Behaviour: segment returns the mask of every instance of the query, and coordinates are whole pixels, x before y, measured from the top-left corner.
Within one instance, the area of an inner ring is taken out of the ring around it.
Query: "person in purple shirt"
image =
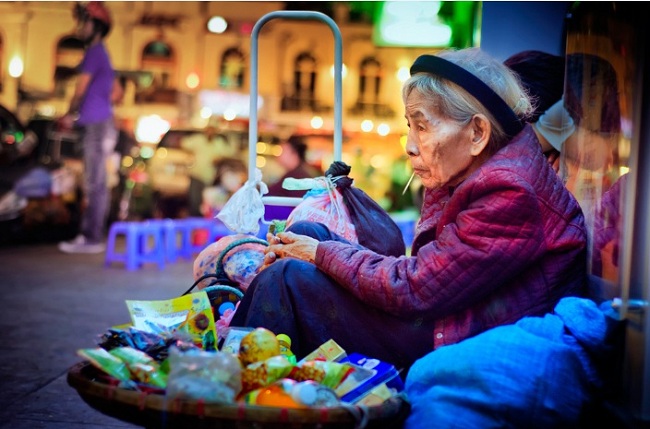
[[[100,2],[93,1],[83,6],[79,3],[75,8],[75,17],[78,22],[78,36],[84,41],[86,48],[84,56],[79,68],[75,91],[68,111],[59,121],[59,127],[70,129],[74,126],[80,128],[84,158],[84,199],[82,220],[80,233],[74,240],[59,243],[59,250],[68,253],[99,253],[105,250],[104,235],[109,204],[109,195],[106,164],[108,155],[112,152],[117,140],[117,131],[114,124],[112,103],[119,95],[119,87],[115,81],[115,74],[107,51],[103,42],[111,28],[111,17],[105,6]]]

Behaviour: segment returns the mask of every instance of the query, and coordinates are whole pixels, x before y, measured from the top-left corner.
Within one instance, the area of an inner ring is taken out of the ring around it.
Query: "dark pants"
[[[114,149],[117,136],[117,131],[114,126],[113,118],[109,118],[103,122],[85,125],[82,129],[82,136],[84,160],[84,189],[85,205],[83,212],[81,227],[82,234],[91,242],[98,242],[103,241],[108,214],[109,204],[109,190],[107,186],[107,170],[106,165],[108,156]]]
[[[203,195],[203,190],[205,189],[205,185],[203,181],[194,177],[190,177],[190,183],[188,193],[188,197],[189,215],[196,217],[202,217],[201,207]]]
[[[284,333],[292,339],[291,349],[299,360],[331,338],[349,353],[355,352],[390,363],[406,372],[414,361],[432,350],[433,344],[433,322],[420,319],[402,319],[371,306],[359,300],[337,284],[313,264],[299,260],[287,258],[275,262],[256,276],[241,302],[231,322],[231,326],[265,327],[277,334]],[[300,222],[290,227],[290,231],[313,236],[318,239],[345,241],[328,230],[324,225]]]

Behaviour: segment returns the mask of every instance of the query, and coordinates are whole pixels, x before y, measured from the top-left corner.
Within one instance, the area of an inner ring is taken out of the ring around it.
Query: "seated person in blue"
[[[344,241],[320,224],[298,223],[269,239],[264,268],[253,281],[232,318],[231,326],[266,327],[277,334],[286,333],[292,340],[292,349],[299,360],[331,338],[348,352],[356,352],[391,363],[406,373],[414,361],[431,351],[470,338],[495,327],[514,323],[524,317],[548,314],[563,297],[584,295],[586,287],[586,234],[583,213],[544,156],[532,127],[525,122],[532,109],[529,98],[510,68],[476,48],[419,56],[411,67],[411,77],[403,84],[402,95],[409,132],[405,149],[413,169],[425,188],[423,205],[410,256],[386,256]]]

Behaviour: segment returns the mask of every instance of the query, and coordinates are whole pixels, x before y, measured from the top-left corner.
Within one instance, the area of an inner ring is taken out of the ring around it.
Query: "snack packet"
[[[242,392],[246,393],[261,387],[267,386],[276,381],[289,375],[293,371],[294,367],[284,355],[277,355],[262,361],[251,363],[242,370]]]
[[[329,361],[339,361],[347,356],[346,351],[332,339],[330,339],[302,359],[300,360],[299,364],[308,361],[316,360]]]
[[[170,350],[169,362],[170,370],[168,378],[166,396],[171,399],[177,398],[229,404],[234,403],[237,396],[240,392],[242,386],[241,379],[242,373],[240,363],[236,356],[229,353],[218,352],[211,352],[200,350],[191,350],[183,352],[173,347]]]
[[[165,333],[184,334],[195,344],[205,350],[216,350],[217,337],[213,311],[208,295],[204,290],[168,300],[156,301],[126,301],[132,321],[134,327],[147,332],[158,333]]]
[[[144,352],[155,359],[159,355],[161,350],[166,349],[171,337],[168,335],[164,335],[147,332],[137,329],[132,326],[128,326],[123,329],[117,328],[111,328],[99,338],[98,345],[108,351],[118,347],[131,347]]]
[[[101,348],[89,348],[85,349],[80,349],[76,352],[79,356],[89,361],[94,366],[109,375],[119,380],[128,384],[130,382],[133,387],[134,384],[131,380],[131,374],[126,364],[122,360],[117,357],[112,355],[107,351]]]
[[[162,371],[160,366],[155,360],[145,353],[132,347],[120,347],[111,350],[109,353],[124,362],[131,374],[131,378],[135,379],[143,383],[164,389],[167,383],[167,375]]]
[[[325,361],[308,361],[301,363],[295,367],[288,377],[297,381],[302,381],[311,380],[333,389],[340,385],[355,369],[350,363],[344,363]]]
[[[222,329],[220,328],[219,333],[220,339],[223,333],[224,339],[223,343],[219,349],[223,352],[228,352],[233,354],[237,356],[239,352],[240,345],[242,338],[252,331],[254,328],[244,327],[233,327],[227,326]]]

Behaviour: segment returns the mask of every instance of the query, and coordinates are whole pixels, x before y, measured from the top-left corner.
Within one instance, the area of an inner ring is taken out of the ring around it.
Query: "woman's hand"
[[[267,236],[267,240],[269,244],[265,251],[264,266],[268,266],[277,259],[291,257],[313,263],[315,260],[316,250],[319,242],[316,239],[303,235],[296,234],[291,232],[283,232],[273,236]]]

